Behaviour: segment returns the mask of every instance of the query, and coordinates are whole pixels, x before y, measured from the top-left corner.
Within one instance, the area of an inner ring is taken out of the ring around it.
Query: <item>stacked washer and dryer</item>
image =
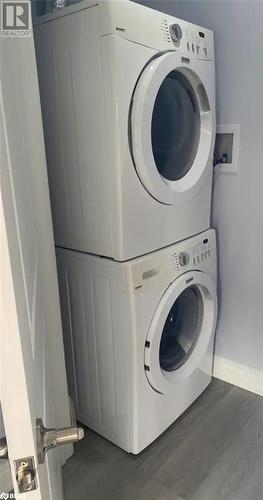
[[[211,31],[126,0],[84,1],[40,19],[35,30],[38,65],[60,289],[66,361],[70,394],[74,398],[78,420],[127,451],[137,454],[161,434],[204,390],[211,381],[214,337],[217,313],[216,271],[216,242],[214,230],[210,229],[212,166],[215,132],[215,87],[213,35]]]

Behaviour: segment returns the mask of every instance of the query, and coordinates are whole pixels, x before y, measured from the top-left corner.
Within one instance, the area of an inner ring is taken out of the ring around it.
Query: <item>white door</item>
[[[51,218],[41,116],[33,38],[1,38],[1,49],[0,126],[1,130],[1,189],[0,206],[1,240],[1,321],[0,396],[8,449],[8,456],[16,499],[59,500],[63,498],[61,474],[61,466],[73,452],[71,444],[48,452],[43,463],[41,442],[37,445],[37,418],[48,428],[58,428],[70,426],[70,418],[60,315],[54,245]],[[58,435],[49,436],[46,446],[56,446]]]
[[[143,70],[136,85],[131,106],[131,146],[135,167],[139,177],[146,190],[156,199],[165,204],[175,205],[187,202],[195,196],[202,186],[209,169],[212,169],[212,159],[215,135],[215,88],[214,61],[205,61],[174,51],[170,51],[153,59]]]
[[[206,273],[198,271],[188,271],[175,280],[168,288],[161,298],[151,322],[145,346],[145,372],[151,386],[159,392],[166,393],[173,388],[173,385],[190,376],[199,364],[205,353],[211,340],[214,336],[217,314],[217,295],[215,286],[212,280]]]

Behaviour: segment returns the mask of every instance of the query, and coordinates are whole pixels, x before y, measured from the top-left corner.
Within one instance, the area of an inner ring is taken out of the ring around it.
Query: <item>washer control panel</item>
[[[182,274],[189,270],[203,270],[207,268],[214,257],[214,253],[216,246],[215,231],[210,229],[200,235],[195,236],[173,245],[159,250],[145,256],[139,257],[126,265],[130,267],[131,282],[133,290],[140,293],[148,288],[152,290],[156,286],[165,286]]]
[[[204,238],[204,239],[195,244],[191,249],[192,259],[194,267],[195,266],[197,266],[205,261],[209,258],[210,258],[211,254],[210,242],[208,238]]]

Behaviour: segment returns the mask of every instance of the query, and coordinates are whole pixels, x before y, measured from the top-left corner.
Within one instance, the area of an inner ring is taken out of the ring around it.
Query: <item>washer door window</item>
[[[159,356],[160,367],[166,371],[174,371],[184,364],[191,354],[198,340],[203,322],[203,313],[204,309],[202,296],[197,286],[194,285],[184,290],[175,301],[170,310],[164,325],[160,343]]]
[[[175,383],[189,376],[198,366],[214,334],[217,312],[217,294],[211,278],[203,272],[194,271],[185,273],[170,285],[162,297],[157,307],[150,326],[145,345],[145,372],[151,386],[160,393],[167,393]]]
[[[177,52],[168,52],[154,59],[144,69],[138,81],[134,92],[131,110],[131,146],[136,170],[141,181],[147,191],[160,202],[174,205],[188,201],[193,198],[203,184],[207,172],[211,165],[215,131],[214,116],[214,62],[194,59],[185,64],[185,58]]]

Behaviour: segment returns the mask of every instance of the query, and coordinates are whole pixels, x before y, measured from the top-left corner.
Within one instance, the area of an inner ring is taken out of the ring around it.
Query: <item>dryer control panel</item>
[[[158,51],[177,50],[188,54],[198,59],[214,60],[214,43],[212,31],[174,17],[167,14],[136,3],[129,0],[83,0],[80,2],[74,3],[64,9],[58,9],[54,12],[39,17],[34,24],[37,25],[53,21],[78,12],[91,9],[96,9],[98,22],[98,36],[113,35],[118,36],[127,40]]]
[[[110,1],[99,3],[102,33],[102,35],[115,34],[134,42],[160,51],[173,50],[179,50],[199,59],[203,59],[214,60],[214,50],[213,31],[193,24],[131,1],[121,0],[123,1],[110,0]]]

